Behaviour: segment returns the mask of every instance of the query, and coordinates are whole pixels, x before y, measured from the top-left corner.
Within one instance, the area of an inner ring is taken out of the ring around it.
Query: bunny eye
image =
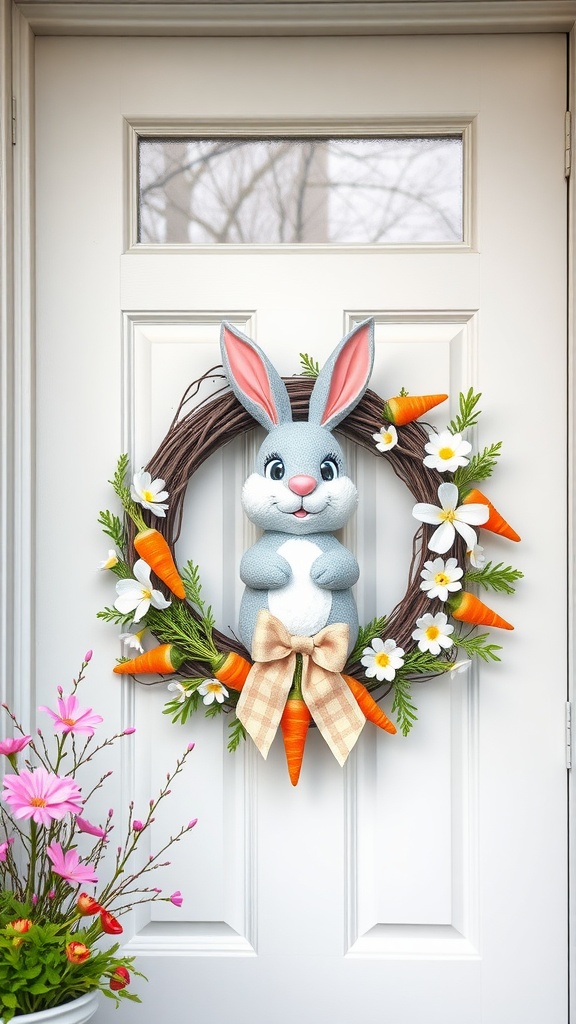
[[[272,457],[265,463],[265,476],[271,480],[278,481],[284,477],[285,473],[285,467],[283,461],[278,457]]]
[[[325,481],[331,481],[338,477],[338,465],[335,460],[331,458],[327,458],[322,463],[320,468],[322,479]]]

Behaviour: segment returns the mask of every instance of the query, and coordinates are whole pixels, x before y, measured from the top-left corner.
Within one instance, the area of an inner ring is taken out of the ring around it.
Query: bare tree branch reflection
[[[462,237],[462,139],[455,137],[417,138],[309,139],[147,139],[140,142],[139,242],[191,244],[363,243],[460,241]]]

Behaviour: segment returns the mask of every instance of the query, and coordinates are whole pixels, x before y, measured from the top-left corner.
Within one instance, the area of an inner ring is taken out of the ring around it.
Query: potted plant
[[[133,958],[122,955],[117,937],[122,934],[121,916],[141,903],[165,901],[181,907],[181,892],[164,895],[150,874],[168,863],[162,859],[167,849],[186,835],[197,824],[194,818],[150,855],[143,850],[142,839],[152,825],[158,805],[167,798],[194,745],[189,745],[140,819],[135,817],[133,802],[129,807],[126,834],[122,842],[114,843],[113,863],[107,871],[104,863],[114,828],[112,807],[100,824],[91,819],[91,810],[112,772],[106,771],[95,783],[93,775],[84,794],[79,781],[84,769],[103,750],[135,733],[133,727],[99,741],[95,733],[103,718],[80,704],[77,694],[93,652],[88,651],[68,695],[58,686],[56,706],[38,709],[50,719],[54,738],[48,743],[41,728],[33,739],[5,703],[2,707],[11,722],[13,737],[0,740],[0,754],[7,760],[0,802],[0,1024],[15,1018],[19,1024],[46,1020],[54,1024],[84,1024],[96,1010],[100,991],[111,999],[141,1001],[129,988],[134,967]]]

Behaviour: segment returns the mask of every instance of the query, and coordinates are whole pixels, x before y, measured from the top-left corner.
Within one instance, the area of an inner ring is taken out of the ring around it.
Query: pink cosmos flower
[[[3,754],[9,757],[23,750],[30,742],[32,738],[30,735],[0,741],[0,754]]]
[[[177,907],[181,907],[183,903],[183,898],[181,892],[178,890],[173,893],[169,898],[173,905]]]
[[[92,713],[92,709],[81,709],[75,694],[58,698],[59,714],[44,706],[40,706],[40,710],[47,712],[54,721],[56,731],[78,733],[84,733],[91,737],[94,733],[94,727],[103,722],[103,718]]]
[[[77,815],[76,822],[76,826],[79,831],[100,838],[106,838],[106,831],[98,826],[94,825],[87,820]]]
[[[82,808],[81,792],[79,786],[73,779],[63,778],[48,772],[42,767],[38,767],[33,771],[23,771],[18,774],[5,776],[2,797],[11,807],[16,819],[33,819],[37,824],[48,826],[53,819],[62,820],[67,813],[77,814]]]
[[[73,849],[63,852],[61,845],[55,842],[47,846],[46,851],[53,865],[53,872],[61,876],[71,885],[87,882],[95,883],[99,880],[89,865],[81,865],[77,851]]]
[[[14,838],[10,838],[0,844],[0,862],[5,862],[7,858],[7,853],[10,845],[14,843]]]

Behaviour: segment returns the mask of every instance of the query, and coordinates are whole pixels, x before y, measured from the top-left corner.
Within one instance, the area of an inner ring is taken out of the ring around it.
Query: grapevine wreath
[[[392,734],[397,728],[377,703],[391,692],[391,712],[405,737],[418,717],[411,686],[444,673],[465,672],[472,658],[498,662],[501,648],[477,627],[514,628],[471,592],[481,588],[511,595],[522,573],[508,564],[487,562],[471,523],[515,541],[520,539],[477,485],[492,475],[502,448],[499,441],[474,454],[463,435],[478,423],[480,394],[471,390],[459,396],[459,412],[441,433],[418,419],[449,396],[443,395],[413,396],[404,391],[385,401],[369,389],[337,428],[341,435],[377,457],[385,458],[416,500],[412,515],[420,522],[414,535],[406,593],[391,611],[362,626],[341,674],[365,718]],[[98,613],[100,618],[127,629],[120,637],[133,657],[121,657],[113,670],[149,685],[166,682],[172,695],[163,712],[182,724],[202,705],[206,715],[230,714],[228,750],[235,750],[247,732],[235,712],[243,686],[253,667],[250,653],[239,640],[218,630],[210,607],[204,602],[198,568],[192,561],[176,568],[174,551],[181,529],[186,491],[197,469],[224,445],[255,427],[254,419],[226,385],[202,400],[202,390],[226,376],[215,366],[188,387],[163,441],[144,469],[128,474],[129,459],[122,454],[111,483],[124,513],[100,512],[99,523],[114,546],[100,566],[118,576],[116,602]],[[308,727],[316,724],[302,697],[302,653],[298,653],[281,722],[292,785],[298,782]],[[318,366],[309,355],[301,354],[301,375],[284,379],[295,422],[305,420]]]

